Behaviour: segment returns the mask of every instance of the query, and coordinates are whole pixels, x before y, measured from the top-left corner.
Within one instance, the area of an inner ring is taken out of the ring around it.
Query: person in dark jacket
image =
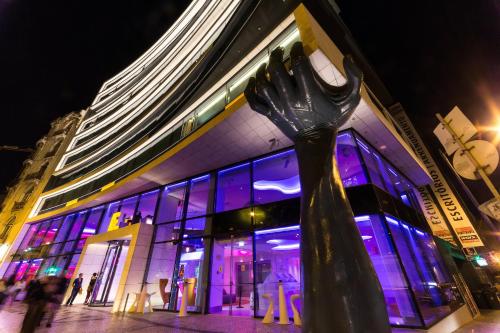
[[[36,327],[40,325],[43,315],[46,304],[46,299],[45,295],[44,288],[45,281],[36,279],[32,279],[27,288],[27,294],[25,300],[25,302],[29,305],[22,324],[21,333],[31,333],[35,331]]]
[[[73,281],[71,294],[66,303],[66,306],[70,306],[74,303],[73,302],[80,291],[82,287],[83,281],[83,273],[80,273],[78,277]]]

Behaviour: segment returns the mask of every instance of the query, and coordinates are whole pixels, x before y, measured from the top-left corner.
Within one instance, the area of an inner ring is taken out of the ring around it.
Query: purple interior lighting
[[[275,190],[279,191],[284,194],[296,194],[300,193],[301,189],[300,184],[300,180],[298,175],[285,179],[273,181],[263,180],[255,181],[253,185],[254,189],[265,191],[266,190]]]

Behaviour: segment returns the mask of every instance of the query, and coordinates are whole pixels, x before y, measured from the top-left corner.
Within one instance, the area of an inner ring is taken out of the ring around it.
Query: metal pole
[[[438,112],[436,116],[439,121],[452,136],[453,139],[457,142],[459,146],[474,166],[482,179],[495,198],[500,202],[500,194],[491,181],[486,173],[484,169],[470,152],[470,151],[456,134],[451,127]]]

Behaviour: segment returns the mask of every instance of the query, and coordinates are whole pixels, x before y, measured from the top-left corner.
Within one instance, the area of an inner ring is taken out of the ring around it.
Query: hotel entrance
[[[110,242],[109,240],[100,271],[98,273],[98,278],[91,297],[89,306],[112,306],[114,301],[119,282],[123,269],[123,265],[127,254],[130,241],[128,240],[115,240]]]
[[[210,293],[210,301],[209,312],[235,316],[254,316],[254,283],[253,260],[253,250],[252,237],[237,237],[231,236],[230,238],[218,239],[214,240],[212,256],[212,265]]]

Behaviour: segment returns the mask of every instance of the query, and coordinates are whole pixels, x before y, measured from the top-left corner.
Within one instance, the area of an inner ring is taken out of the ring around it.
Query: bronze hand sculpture
[[[338,129],[350,116],[359,103],[362,73],[349,58],[344,58],[344,66],[347,76],[347,83],[340,87],[331,86],[322,80],[314,70],[300,43],[296,43],[291,50],[291,69],[293,75],[289,74],[283,63],[283,51],[277,48],[271,54],[266,74],[266,63],[259,68],[255,78],[251,78],[245,90],[245,95],[251,108],[267,117],[288,137],[294,141],[298,159],[302,194],[301,199],[301,261],[303,312],[303,332],[327,332],[342,333],[391,332],[383,292],[354,220],[335,161],[335,142]]]

